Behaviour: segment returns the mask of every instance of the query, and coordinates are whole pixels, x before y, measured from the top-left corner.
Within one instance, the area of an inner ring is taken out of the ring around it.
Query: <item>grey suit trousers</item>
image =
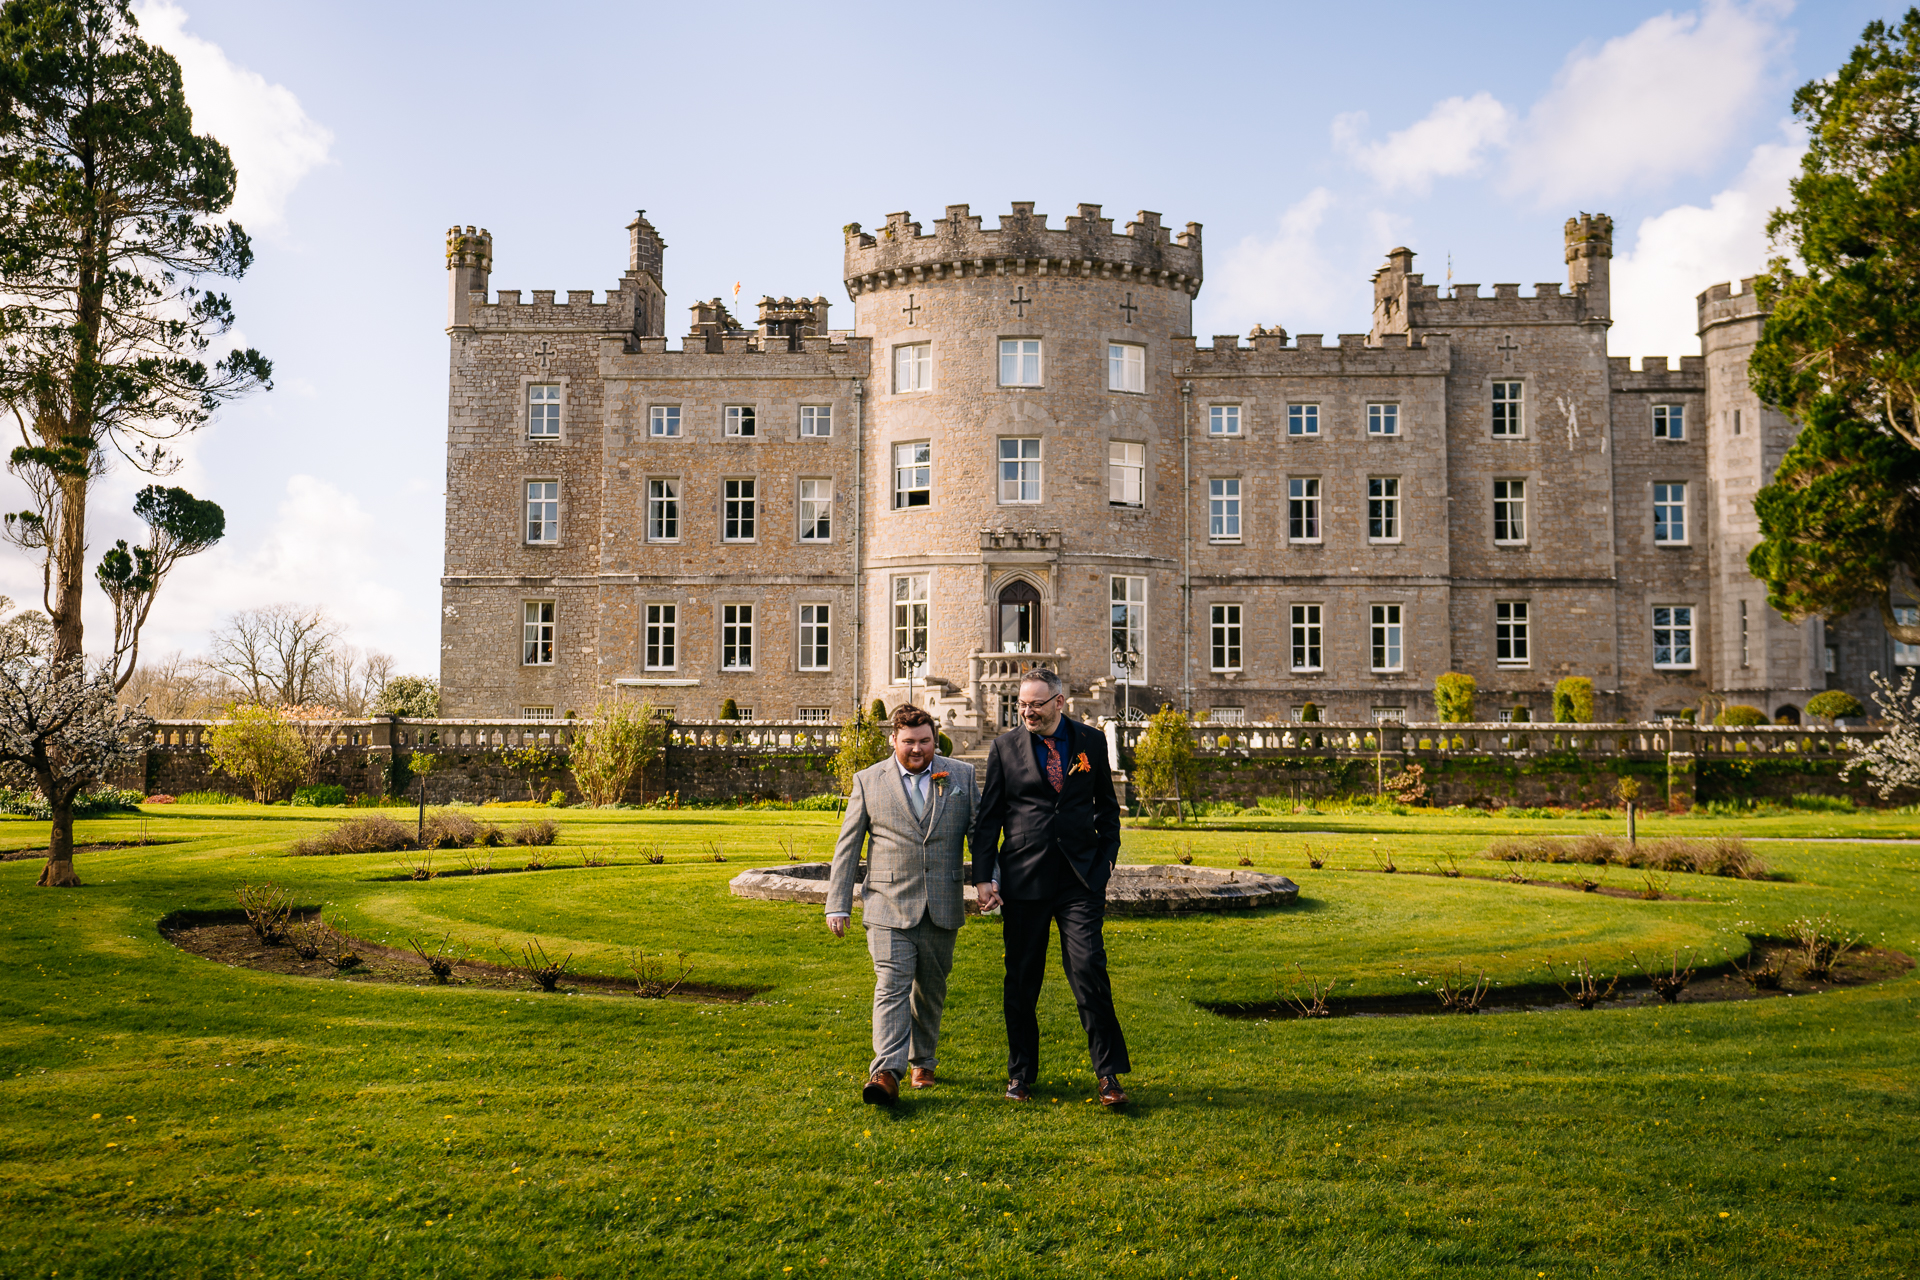
[[[910,1066],[934,1069],[939,1029],[958,929],[941,929],[924,914],[918,924],[906,929],[867,924],[867,941],[876,976],[872,1026],[874,1055],[868,1074],[884,1070],[903,1078]]]

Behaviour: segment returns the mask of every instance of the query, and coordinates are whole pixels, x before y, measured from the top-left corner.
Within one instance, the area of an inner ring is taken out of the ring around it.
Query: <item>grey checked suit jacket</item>
[[[930,802],[924,822],[914,819],[896,761],[891,755],[856,774],[831,868],[825,910],[827,914],[849,914],[863,845],[869,848],[863,889],[864,923],[904,929],[916,926],[925,915],[939,928],[957,929],[964,923],[965,843],[972,824],[976,791],[973,766],[936,755],[930,771],[947,773],[946,785],[930,784]]]

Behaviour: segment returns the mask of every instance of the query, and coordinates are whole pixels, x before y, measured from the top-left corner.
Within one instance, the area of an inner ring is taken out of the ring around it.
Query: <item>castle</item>
[[[1585,213],[1565,224],[1566,283],[1432,286],[1397,247],[1373,277],[1372,328],[1336,339],[1264,327],[1199,345],[1190,328],[1203,273],[1200,224],[1173,232],[1147,211],[1120,231],[1091,204],[1055,227],[1025,202],[988,228],[962,204],[927,229],[904,213],[843,229],[851,327],[832,329],[827,297],[763,299],[750,326],[717,298],[697,303],[678,350],[665,337],[664,240],[642,213],[630,225],[629,269],[599,303],[591,291],[490,292],[491,236],[469,226],[448,232],[450,372],[442,669],[444,715],[535,719],[585,713],[609,695],[644,699],[685,719],[714,718],[727,698],[758,719],[839,722],[872,700],[916,701],[969,738],[1009,723],[1020,671],[1042,662],[1064,674],[1078,716],[1175,704],[1213,721],[1284,721],[1314,703],[1325,720],[1432,719],[1434,677],[1454,669],[1478,678],[1480,716],[1548,718],[1555,681],[1590,676],[1602,720],[1670,717],[1715,698],[1794,718],[1812,692],[1842,686],[1866,700],[1866,671],[1920,660],[1868,614],[1793,624],[1772,611],[1745,563],[1758,535],[1752,504],[1797,428],[1753,397],[1744,368],[1763,321],[1748,281],[1699,295],[1703,358],[1609,357],[1611,219]]]

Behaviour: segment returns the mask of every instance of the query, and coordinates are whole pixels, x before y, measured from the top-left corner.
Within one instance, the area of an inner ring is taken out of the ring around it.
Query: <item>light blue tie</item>
[[[910,773],[905,777],[911,810],[916,821],[922,821],[924,817],[925,802],[922,797],[920,787],[922,775],[915,775]]]

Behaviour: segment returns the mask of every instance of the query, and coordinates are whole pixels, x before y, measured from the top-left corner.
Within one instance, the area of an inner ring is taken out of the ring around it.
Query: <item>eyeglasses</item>
[[[1030,712],[1040,712],[1059,699],[1062,695],[1055,695],[1038,702],[1017,701],[1016,705],[1017,710],[1023,714]]]

